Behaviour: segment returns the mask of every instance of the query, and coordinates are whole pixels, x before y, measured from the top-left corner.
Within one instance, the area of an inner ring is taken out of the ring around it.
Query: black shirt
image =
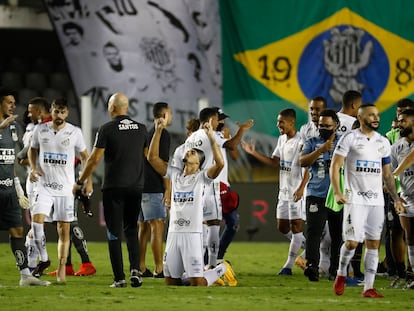
[[[102,189],[123,188],[144,188],[144,149],[148,146],[147,131],[144,125],[133,120],[128,115],[116,116],[112,121],[101,126],[96,135],[94,147],[105,149],[104,154],[105,171]]]

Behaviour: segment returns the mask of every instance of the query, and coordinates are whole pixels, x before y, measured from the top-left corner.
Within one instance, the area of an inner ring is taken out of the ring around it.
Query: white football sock
[[[302,232],[298,233],[292,234],[292,238],[289,249],[288,258],[283,268],[287,268],[291,269],[293,265],[298,253],[305,238]]]
[[[219,241],[220,237],[219,234],[220,226],[216,225],[213,225],[208,227],[208,233],[207,235],[208,239],[207,244],[208,242],[208,265],[214,268],[217,264],[217,259],[219,247]]]
[[[44,226],[45,225],[34,222],[32,222],[32,227],[34,239],[35,242],[40,255],[40,260],[44,262],[48,260],[48,254],[46,248],[46,239],[44,231]]]
[[[369,290],[367,289],[372,289],[373,287],[374,282],[379,260],[378,257],[378,249],[367,249],[365,250],[364,263],[364,278],[365,282],[364,287],[364,291]]]
[[[344,242],[341,247],[340,251],[339,268],[338,267],[337,275],[342,276],[347,276],[347,269],[350,261],[354,255],[355,251],[355,249],[349,250],[346,247]]]
[[[207,282],[207,286],[210,286],[222,276],[223,276],[226,271],[226,267],[224,264],[220,264],[215,267],[215,268],[208,270],[204,271],[204,278],[205,278]]]

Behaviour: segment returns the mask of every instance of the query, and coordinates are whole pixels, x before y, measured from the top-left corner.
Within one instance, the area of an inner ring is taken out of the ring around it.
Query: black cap
[[[213,107],[213,109],[215,109],[217,111],[218,115],[218,119],[221,120],[225,120],[223,119],[229,118],[229,116],[225,114],[221,108],[217,107]]]

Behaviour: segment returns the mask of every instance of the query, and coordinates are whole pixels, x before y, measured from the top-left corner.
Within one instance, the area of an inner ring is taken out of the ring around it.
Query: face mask
[[[216,131],[221,132],[224,126],[224,123],[218,123],[218,125],[216,129]]]
[[[321,138],[325,140],[325,141],[329,139],[334,132],[333,130],[323,129],[319,129],[319,134]]]

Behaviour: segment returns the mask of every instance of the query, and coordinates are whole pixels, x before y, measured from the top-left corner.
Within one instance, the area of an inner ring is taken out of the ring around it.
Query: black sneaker
[[[161,272],[154,272],[153,277],[156,278],[164,278],[164,274],[162,270]]]
[[[130,280],[132,288],[133,287],[140,287],[142,284],[142,280],[138,270],[134,269],[132,270],[131,271]]]
[[[309,280],[314,282],[319,281],[319,276],[318,267],[311,264],[310,264],[305,268],[304,272],[304,275],[308,277]]]
[[[139,271],[139,274],[140,276],[145,278],[146,277],[153,277],[153,273],[147,268],[146,269],[144,272]]]
[[[32,274],[33,276],[38,278],[43,274],[44,270],[45,270],[49,267],[51,263],[50,260],[46,260],[48,261],[40,261],[36,267],[32,272]]]
[[[115,281],[108,287],[113,288],[123,288],[127,287],[127,284],[125,280],[121,280],[119,281]]]

